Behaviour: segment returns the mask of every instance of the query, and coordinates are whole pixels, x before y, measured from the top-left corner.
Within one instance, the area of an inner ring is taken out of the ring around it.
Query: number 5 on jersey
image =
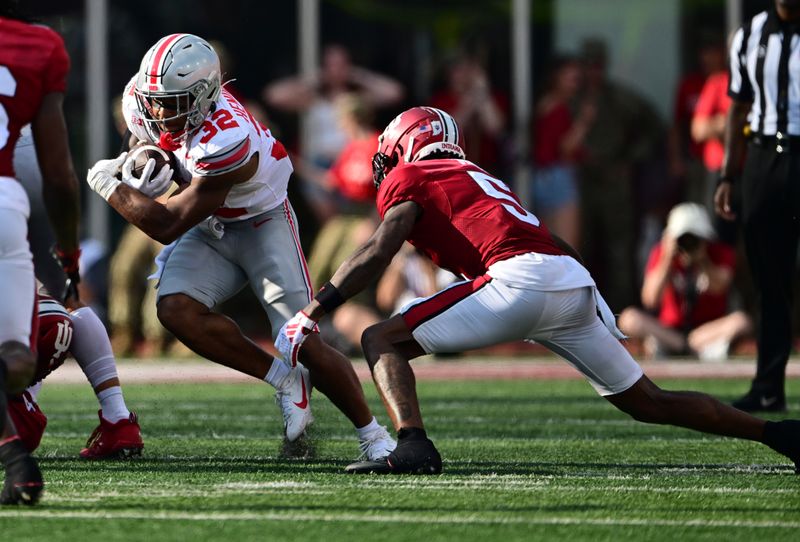
[[[501,206],[508,212],[518,219],[522,221],[537,227],[540,225],[540,220],[533,214],[523,208],[515,198],[511,195],[511,191],[507,185],[500,180],[492,177],[483,172],[477,171],[468,171],[469,175],[488,196],[498,200],[510,202],[511,204],[501,202]]]

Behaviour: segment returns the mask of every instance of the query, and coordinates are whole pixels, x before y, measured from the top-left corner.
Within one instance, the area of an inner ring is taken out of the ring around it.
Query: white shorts
[[[401,313],[414,338],[427,353],[443,353],[458,352],[516,340],[534,340],[565,359],[586,377],[600,395],[613,395],[625,391],[641,378],[644,372],[598,317],[593,288],[589,286],[559,291],[543,291],[511,286],[504,281],[485,275],[474,280],[457,283],[430,297],[417,300],[403,309]]]
[[[310,302],[313,292],[303,252],[299,240],[296,217],[289,203],[286,199],[283,205],[249,219],[225,224],[225,233],[221,239],[216,239],[200,227],[194,227],[181,237],[169,256],[160,279],[158,298],[171,294],[182,293],[211,308],[231,297],[248,284],[262,305],[271,323],[273,340],[284,323]]]
[[[0,278],[0,300],[0,344],[9,341],[17,341],[27,345],[31,345],[31,338],[35,299],[35,282],[32,258],[27,239],[27,215],[19,209],[0,208]],[[16,181],[0,180],[0,183],[13,182],[24,197],[24,192]]]

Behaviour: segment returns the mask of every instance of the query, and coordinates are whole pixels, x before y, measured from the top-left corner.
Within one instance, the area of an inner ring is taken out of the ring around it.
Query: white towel
[[[629,338],[616,326],[616,318],[615,316],[595,286],[593,290],[596,305],[599,317],[604,324],[609,330],[613,336],[619,340],[624,340]]]

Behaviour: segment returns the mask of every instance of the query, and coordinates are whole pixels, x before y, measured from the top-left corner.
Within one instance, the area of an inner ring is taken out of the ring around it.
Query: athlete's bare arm
[[[409,200],[395,205],[386,212],[384,219],[370,239],[353,253],[337,270],[330,281],[345,299],[350,298],[368,285],[373,279],[384,271],[410,234],[422,211],[419,205]],[[312,319],[317,320],[326,313],[316,300],[312,300],[304,312]]]
[[[74,169],[69,146],[66,124],[62,111],[63,93],[50,93],[45,96],[31,126],[44,185],[43,198],[59,248],[65,252],[72,252],[78,249],[79,193],[79,184]]]
[[[230,189],[235,185],[249,180],[257,172],[259,157],[256,153],[244,166],[223,175],[208,177],[194,177],[186,188],[181,193],[171,197],[163,204],[148,198],[135,189],[124,184],[120,184],[108,200],[110,205],[115,209],[130,223],[136,226],[149,236],[163,244],[168,244],[210,215],[222,205]]]

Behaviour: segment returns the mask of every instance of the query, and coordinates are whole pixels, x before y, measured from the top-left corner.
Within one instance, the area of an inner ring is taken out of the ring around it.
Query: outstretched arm
[[[328,284],[337,290],[342,299],[346,300],[364,289],[373,279],[384,271],[409,235],[420,215],[421,209],[415,202],[407,201],[393,207],[387,211],[383,221],[370,239],[353,253],[338,269]],[[316,297],[303,311],[313,320],[318,321],[327,311]]]

